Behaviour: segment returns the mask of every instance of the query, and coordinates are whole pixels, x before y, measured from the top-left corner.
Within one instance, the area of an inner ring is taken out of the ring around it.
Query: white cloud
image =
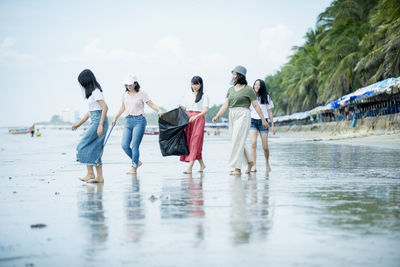
[[[178,36],[167,35],[154,42],[154,44],[142,50],[134,47],[128,49],[116,46],[109,48],[101,40],[95,39],[86,44],[77,54],[58,58],[56,61],[66,63],[78,63],[73,65],[85,65],[95,69],[104,88],[117,88],[122,85],[122,80],[127,74],[132,72],[138,76],[140,81],[141,87],[149,93],[155,103],[166,108],[174,108],[179,102],[182,97],[190,87],[190,80],[194,75],[198,75],[202,76],[207,86],[206,90],[208,91],[213,103],[223,101],[225,94],[225,89],[228,85],[230,78],[230,72],[228,71],[231,67],[230,60],[223,52],[209,51],[200,52],[196,50],[193,50],[191,46],[186,47]],[[111,107],[118,105],[120,101],[120,94],[105,90],[105,94]]]
[[[69,62],[94,60],[99,61],[114,61],[151,60],[158,60],[162,59],[165,61],[180,59],[184,57],[185,53],[179,38],[172,36],[166,36],[157,41],[152,48],[141,53],[132,50],[128,50],[120,47],[116,47],[109,49],[103,48],[101,45],[100,40],[97,39],[93,40],[84,47],[80,55],[72,55],[59,57],[57,60],[65,63]]]
[[[0,62],[3,63],[12,65],[20,67],[24,67],[34,65],[36,65],[39,61],[32,56],[24,53],[17,52],[15,48],[16,40],[15,38],[11,37],[6,37],[3,41],[0,46]]]
[[[264,28],[260,31],[259,38],[260,41],[259,46],[259,52],[261,57],[270,68],[274,69],[278,69],[282,65],[288,60],[288,56],[291,55],[291,49],[294,43],[294,35],[285,25],[279,24],[273,27]]]

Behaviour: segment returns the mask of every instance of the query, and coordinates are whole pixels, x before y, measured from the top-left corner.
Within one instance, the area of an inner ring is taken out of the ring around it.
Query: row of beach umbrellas
[[[343,96],[336,100],[332,101],[327,104],[323,106],[319,106],[311,110],[303,112],[300,112],[288,115],[275,117],[273,122],[280,122],[294,120],[301,120],[316,114],[320,112],[324,112],[342,107],[351,103],[356,99],[361,99],[384,93],[395,93],[399,91],[400,85],[400,77],[396,78],[390,78],[370,85],[362,88],[360,88],[353,92]]]

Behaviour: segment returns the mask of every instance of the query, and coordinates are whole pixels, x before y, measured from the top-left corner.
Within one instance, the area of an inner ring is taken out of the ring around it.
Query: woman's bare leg
[[[206,167],[203,160],[201,159],[199,160],[198,161],[200,165],[200,170],[198,171],[203,172]]]
[[[250,130],[251,149],[251,152],[254,164],[252,168],[251,167],[251,171],[255,172],[256,170],[256,155],[257,141],[258,131],[256,130]]]
[[[269,171],[270,173],[271,169],[269,162],[269,154],[268,137],[268,133],[262,133],[261,135],[262,145],[264,152],[265,159],[266,163],[266,169],[268,173]]]

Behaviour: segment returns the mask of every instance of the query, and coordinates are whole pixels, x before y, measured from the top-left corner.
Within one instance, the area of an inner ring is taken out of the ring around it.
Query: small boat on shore
[[[159,133],[159,128],[156,126],[147,126],[144,133],[146,135],[158,135]]]
[[[30,129],[26,127],[10,127],[8,130],[9,133],[14,134],[23,134],[30,133]]]

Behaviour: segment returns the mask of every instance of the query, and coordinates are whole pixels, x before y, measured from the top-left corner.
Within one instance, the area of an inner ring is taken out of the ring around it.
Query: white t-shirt
[[[127,91],[123,94],[123,98],[122,99],[125,106],[124,116],[130,116],[128,115],[135,116],[144,115],[144,103],[148,102],[150,99],[148,95],[142,90],[140,90],[140,91],[134,94],[133,95],[128,93]]]
[[[186,107],[186,111],[196,111],[203,112],[203,111],[205,107],[209,107],[209,98],[207,94],[205,93],[203,93],[203,95],[199,102],[195,103],[196,95],[192,93],[190,93],[186,95],[184,101],[183,106]]]
[[[89,112],[90,111],[102,110],[102,108],[98,102],[96,101],[103,100],[104,100],[104,97],[101,91],[97,88],[92,92],[91,96],[87,99],[89,108]]]
[[[270,109],[274,108],[274,105],[272,100],[268,94],[268,104],[261,104],[261,97],[259,97],[257,98],[258,104],[259,104],[262,111],[265,119],[269,119],[268,109]],[[250,105],[251,117],[251,118],[256,119],[261,119],[255,109],[252,105]]]

